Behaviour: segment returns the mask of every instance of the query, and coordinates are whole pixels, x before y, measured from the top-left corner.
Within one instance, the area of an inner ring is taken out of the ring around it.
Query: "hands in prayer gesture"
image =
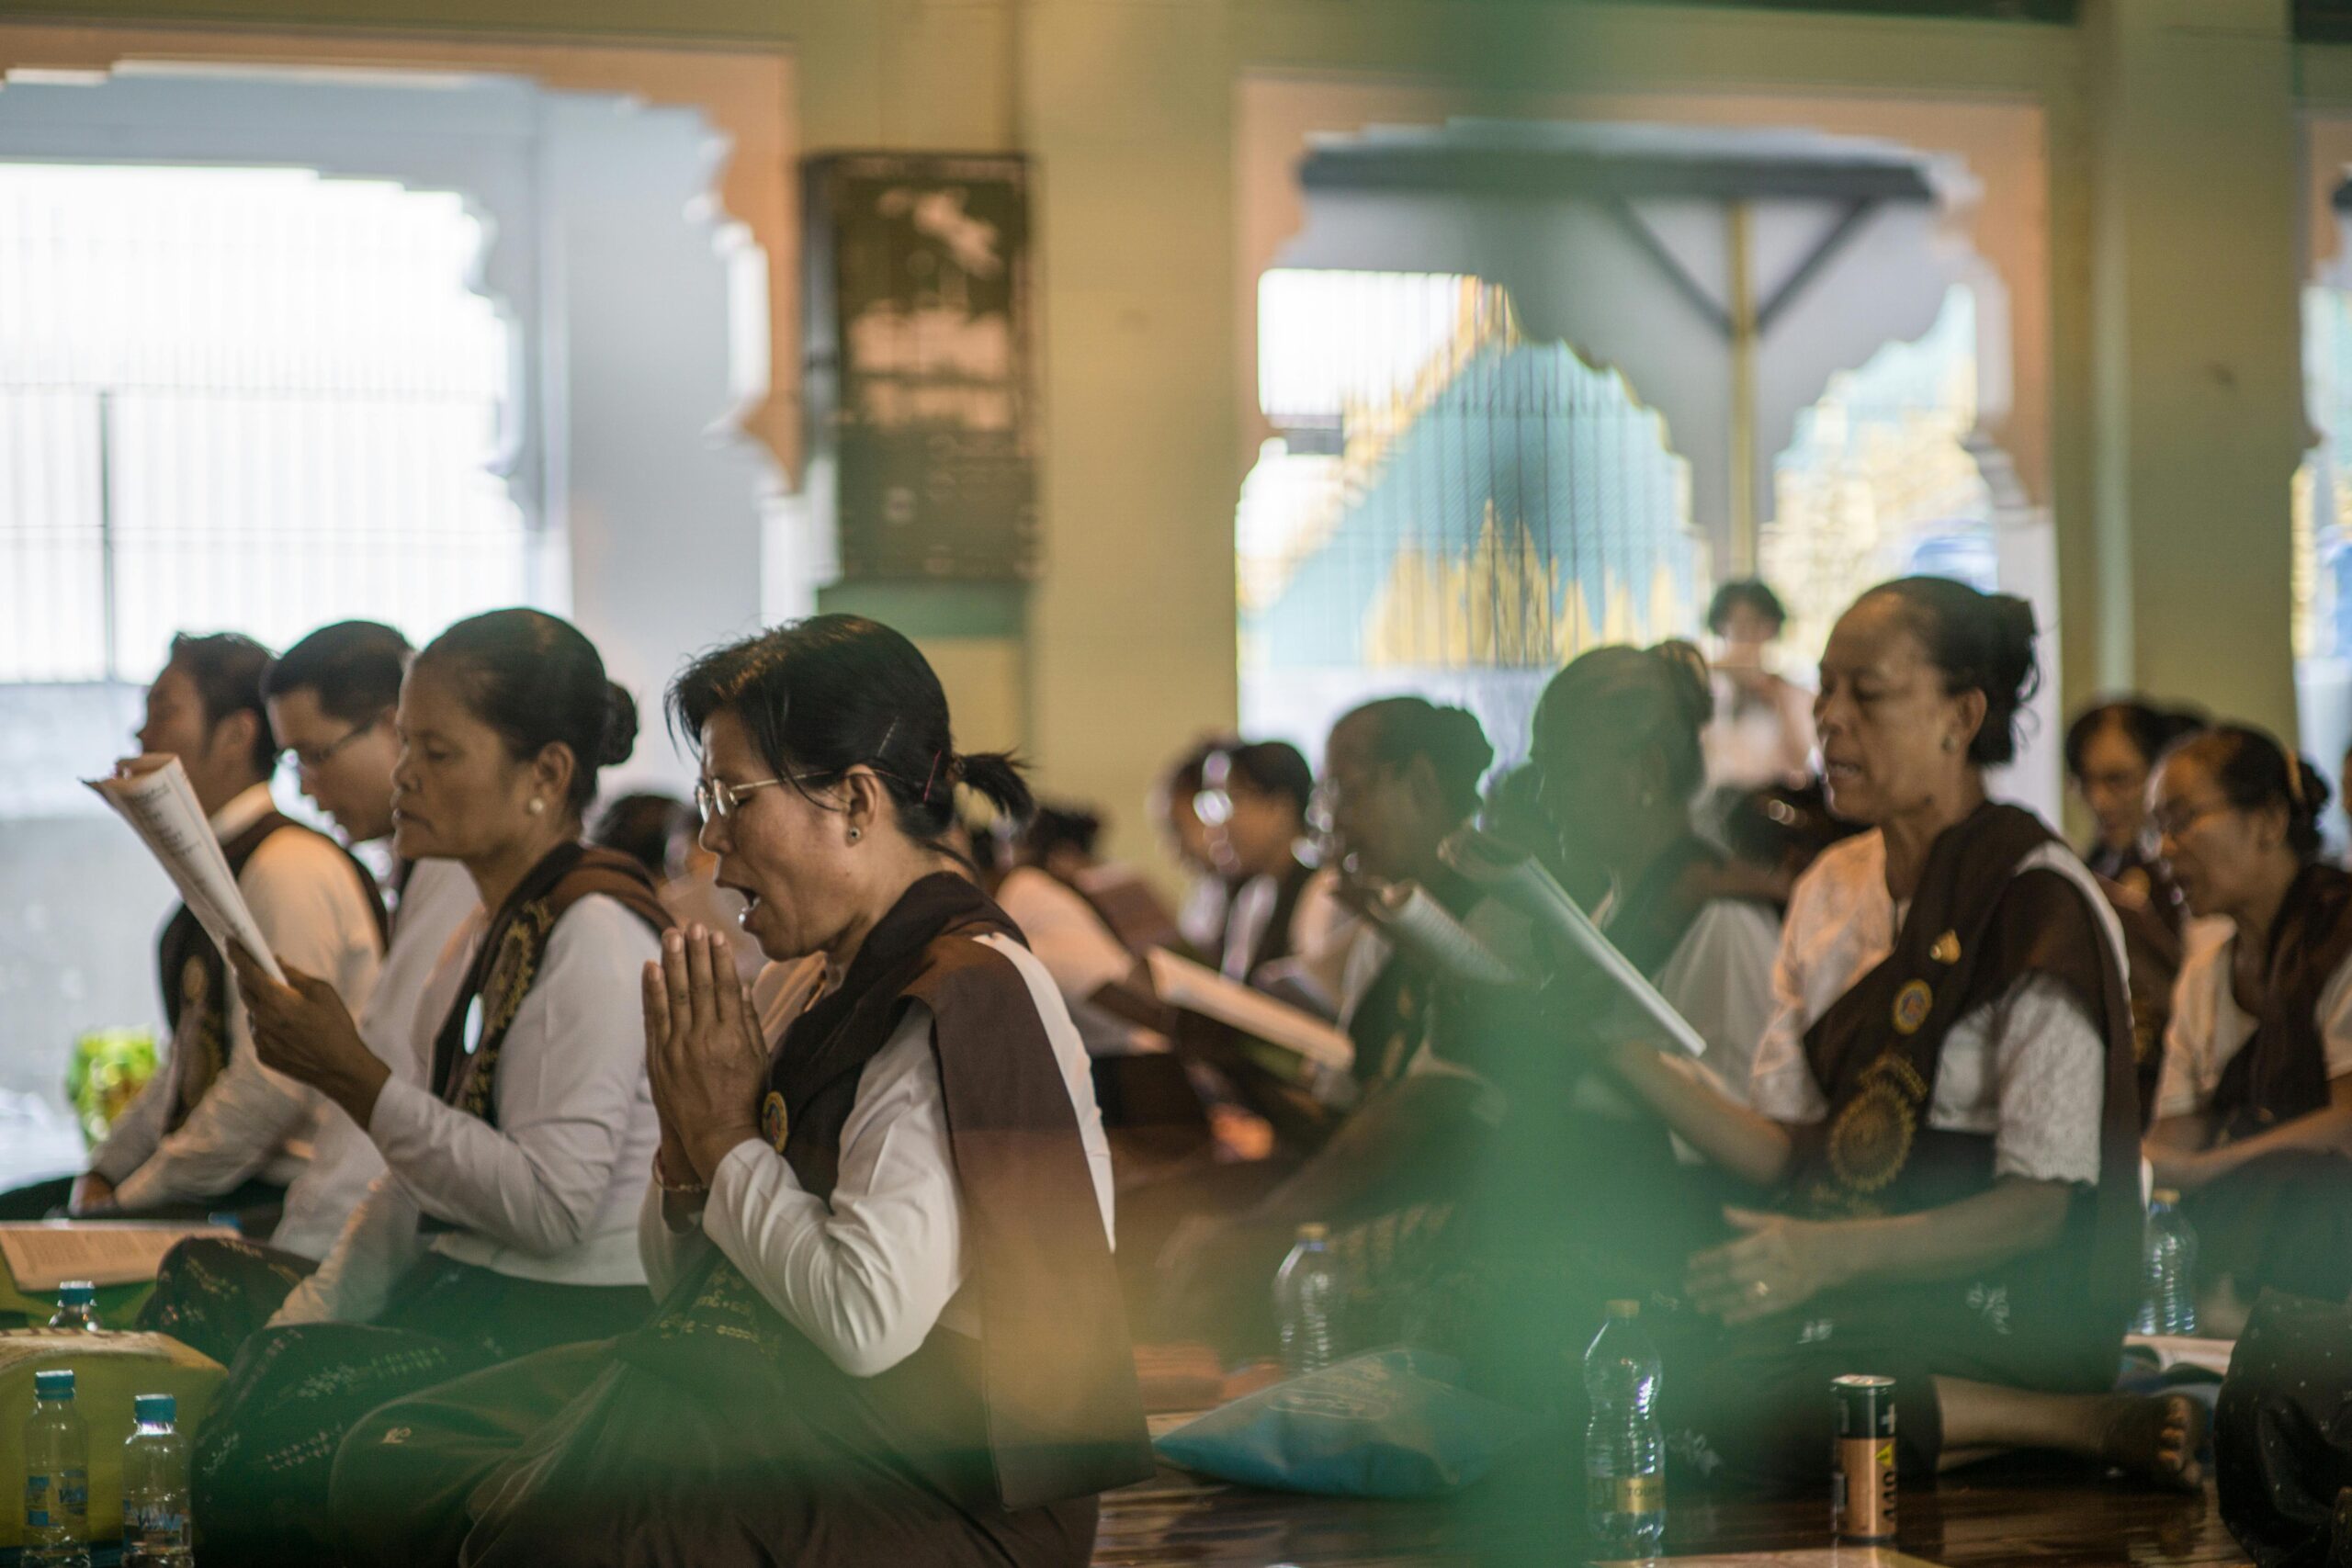
[[[281,962],[285,984],[270,976],[243,944],[232,943],[229,956],[261,1064],[322,1091],[342,1107],[364,1131],[390,1072],[362,1040],[346,1007],[331,984]]]
[[[642,993],[650,1078],[662,1134],[660,1166],[664,1183],[709,1185],[721,1160],[745,1140],[759,1138],[758,1107],[768,1067],[768,1052],[747,989],[737,974],[722,936],[697,924],[687,931],[664,933],[662,959],[645,964]]]

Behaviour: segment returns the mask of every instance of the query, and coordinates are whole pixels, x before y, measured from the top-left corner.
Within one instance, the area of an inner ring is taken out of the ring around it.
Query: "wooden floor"
[[[1543,1515],[1542,1502],[1523,1511],[1477,1506],[1476,1490],[1458,1504],[1377,1503],[1295,1496],[1207,1484],[1164,1468],[1159,1478],[1106,1497],[1094,1560],[1096,1568],[1156,1568],[1160,1565],[1324,1568],[1342,1564],[1403,1568],[1541,1562],[1565,1568],[1586,1562],[1576,1525],[1563,1517],[1497,1517],[1498,1514]],[[2236,1568],[2249,1561],[2223,1528],[2210,1488],[2203,1496],[2165,1495],[2109,1483],[2086,1472],[2053,1475],[2013,1471],[1967,1472],[1902,1495],[1899,1551],[1906,1556],[1950,1568],[1979,1568],[2024,1563],[2068,1568],[2157,1563]],[[1859,1568],[1873,1556],[1849,1548],[1828,1557],[1826,1500],[1795,1502],[1703,1501],[1671,1511],[1667,1546],[1669,1558],[1806,1551],[1806,1561]]]

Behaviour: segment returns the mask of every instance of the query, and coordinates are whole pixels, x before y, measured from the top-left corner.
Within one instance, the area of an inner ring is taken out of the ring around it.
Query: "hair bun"
[[[1670,693],[1680,716],[1693,725],[1703,728],[1714,716],[1711,671],[1703,653],[1687,639],[1675,638],[1659,642],[1646,651],[1667,669]]]
[[[1996,682],[2012,694],[2019,707],[2030,702],[2037,693],[2041,679],[2035,649],[2040,629],[2032,604],[2019,596],[1997,592],[1988,596],[1993,617],[1992,672]]]
[[[1491,766],[1495,757],[1494,750],[1476,715],[1460,706],[1442,706],[1437,709],[1445,736],[1445,745],[1449,753],[1461,760],[1464,767],[1475,775],[1481,775]]]
[[[627,761],[633,752],[639,728],[639,716],[634,699],[627,690],[616,682],[607,681],[605,689],[604,722],[597,761],[600,766],[614,766]]]
[[[2320,821],[2332,797],[2332,792],[2325,778],[2310,760],[2298,756],[2293,759],[2297,773],[2297,795],[2292,804],[2296,816],[2314,825]]]

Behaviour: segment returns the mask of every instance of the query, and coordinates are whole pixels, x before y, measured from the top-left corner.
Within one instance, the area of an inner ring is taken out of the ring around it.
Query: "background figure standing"
[[[1812,714],[1813,694],[1769,669],[1768,649],[1783,629],[1787,615],[1777,594],[1758,579],[1727,581],[1717,589],[1709,607],[1708,626],[1714,641],[1711,680],[1714,716],[1703,737],[1708,784],[1746,787],[1800,781],[1810,775],[1815,736]]]

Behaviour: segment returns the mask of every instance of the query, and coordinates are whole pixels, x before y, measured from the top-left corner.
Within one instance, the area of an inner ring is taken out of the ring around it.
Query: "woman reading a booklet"
[[[1083,1050],[1049,976],[946,848],[958,787],[976,789],[1012,817],[1026,814],[1028,791],[1006,758],[956,752],[942,688],[910,642],[870,620],[830,615],[763,635],[698,659],[673,685],[672,713],[703,754],[701,798],[720,880],[750,899],[746,925],[773,959],[822,953],[828,988],[769,1048],[708,932],[674,934],[644,976],[643,1019],[661,1130],[638,1240],[663,1301],[646,1326],[612,1345],[531,1359],[379,1410],[345,1441],[336,1465],[333,1512],[345,1561],[368,1564],[697,1565],[1085,1564],[1091,1552],[1098,1492],[1151,1473],[1133,1365],[1112,1263],[1110,1169]]]
[[[369,1137],[387,1165],[318,1270],[296,1287],[239,1356],[197,1448],[194,1485],[209,1555],[243,1564],[332,1561],[320,1533],[334,1450],[350,1423],[386,1399],[551,1345],[609,1337],[639,1323],[651,1305],[635,1244],[635,1211],[657,1135],[636,1005],[636,971],[655,953],[668,919],[642,866],[579,840],[599,768],[626,760],[634,744],[636,710],[576,628],[537,611],[513,609],[459,621],[418,655],[401,690],[394,807],[399,852],[459,861],[479,886],[482,904],[445,951],[416,1012],[426,1084],[392,1077],[324,984],[293,968],[280,986],[241,952],[233,956],[263,1061],[332,1098]]]
[[[1690,1257],[1680,1286],[1645,1313],[1666,1361],[1661,1413],[1670,1449],[1712,1480],[1818,1484],[1824,1389],[1833,1375],[1869,1371],[1898,1379],[1902,1467],[1923,1473],[2011,1447],[2053,1448],[2105,1459],[2166,1484],[2195,1486],[2202,1408],[2182,1395],[2147,1402],[2107,1395],[2139,1280],[2138,1109],[2120,934],[2095,880],[2035,817],[1987,800],[1984,772],[2014,757],[2018,713],[2037,682],[2030,606],[1946,580],[1913,578],[1872,589],[1839,619],[1824,656],[1817,718],[1833,807],[1873,829],[1826,852],[1796,886],[1774,971],[1774,1015],[1758,1045],[1746,1105],[1721,1091],[1697,1064],[1636,1042],[1610,1048],[1621,1081],[1749,1195],[1724,1212],[1728,1238]]]
[[[1160,1306],[1164,1327],[1240,1349],[1265,1348],[1274,1335],[1264,1285],[1304,1222],[1343,1226],[1417,1204],[1451,1201],[1472,1173],[1500,1112],[1498,1095],[1485,1078],[1432,1049],[1449,980],[1433,957],[1367,933],[1354,940],[1341,966],[1341,1022],[1352,1042],[1359,1101],[1321,1148],[1280,1184],[1238,1213],[1188,1219],[1161,1257]],[[1367,908],[1386,889],[1409,882],[1506,964],[1527,955],[1524,920],[1482,900],[1476,888],[1445,863],[1441,847],[1477,812],[1479,782],[1494,755],[1475,716],[1413,696],[1366,704],[1341,717],[1330,734],[1321,792],[1354,897]]]

